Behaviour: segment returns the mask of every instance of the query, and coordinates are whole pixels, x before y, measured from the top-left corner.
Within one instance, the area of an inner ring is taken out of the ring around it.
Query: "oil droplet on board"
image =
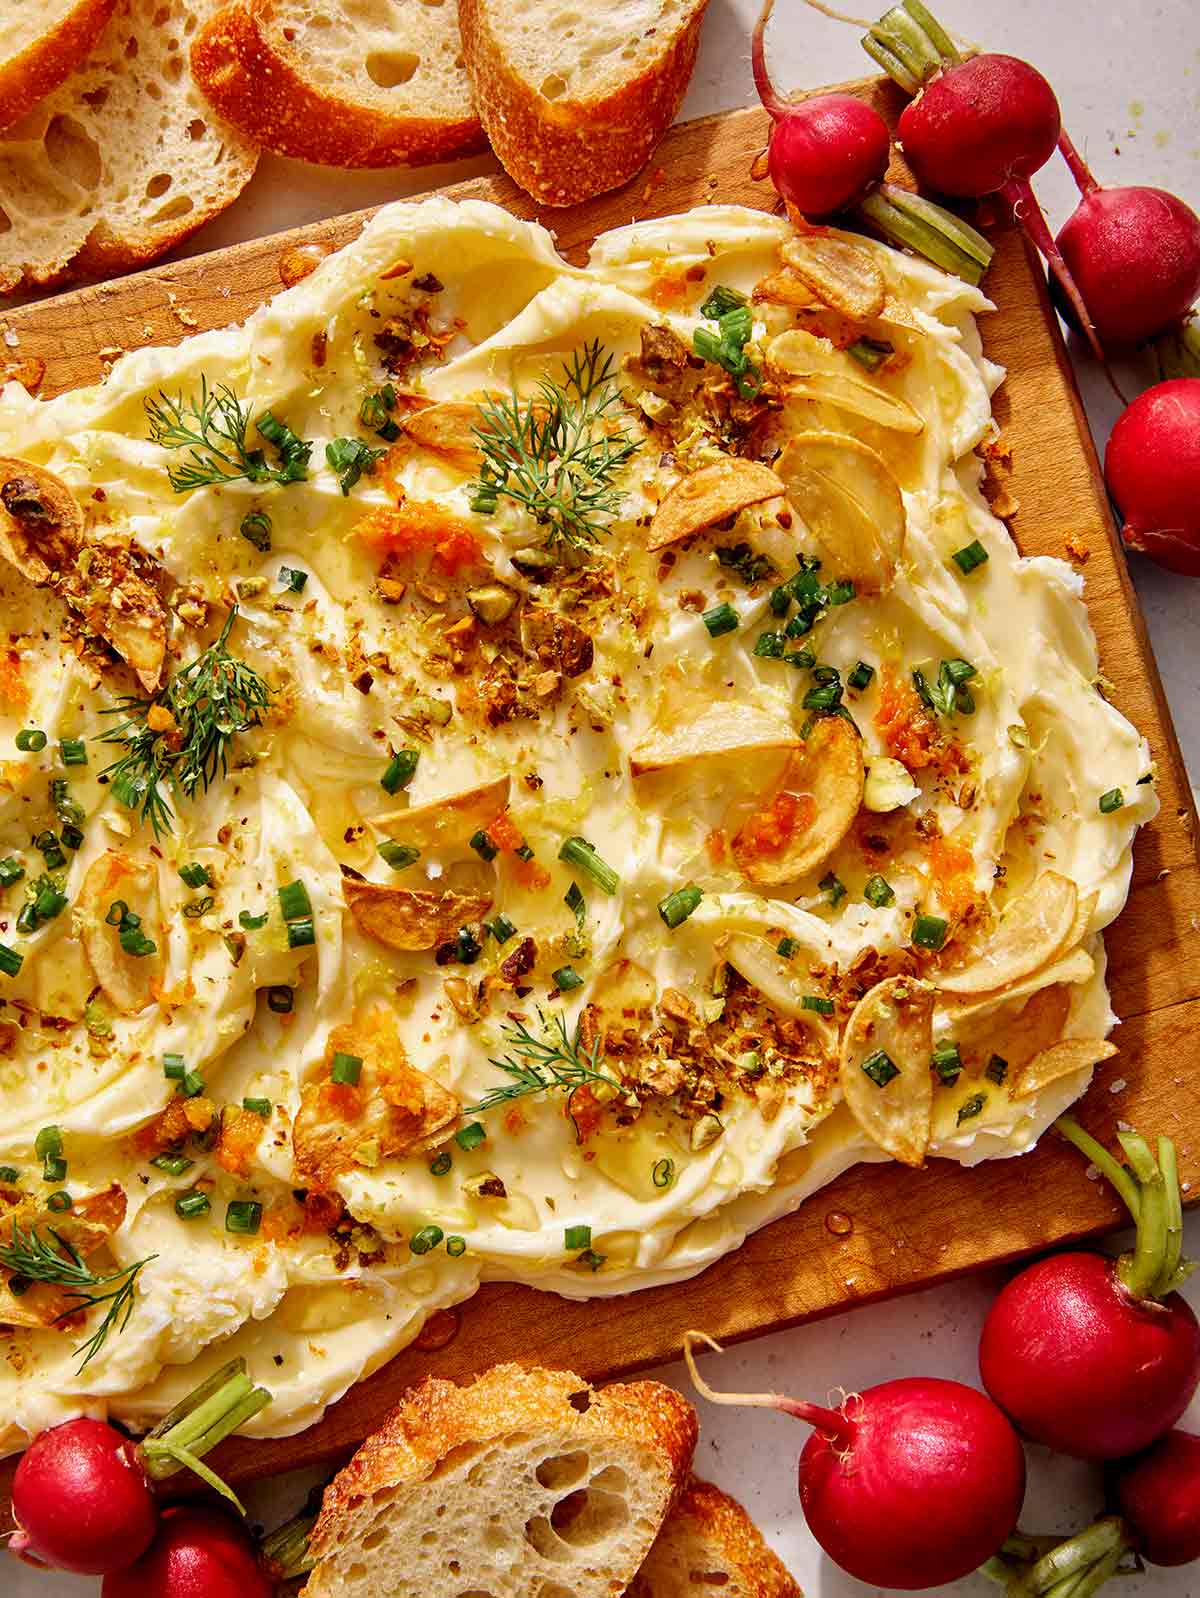
[[[324,258],[332,252],[332,244],[315,241],[294,246],[280,256],[277,265],[280,278],[286,287],[291,287],[312,273]]]
[[[838,1236],[846,1236],[852,1233],[854,1228],[854,1223],[851,1217],[843,1212],[834,1211],[828,1213],[825,1219],[825,1224],[828,1231]]]

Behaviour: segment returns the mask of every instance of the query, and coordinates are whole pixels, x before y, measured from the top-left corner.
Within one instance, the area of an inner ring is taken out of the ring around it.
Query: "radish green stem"
[[[1138,1187],[1129,1172],[1096,1140],[1069,1115],[1061,1115],[1055,1123],[1055,1128],[1096,1166],[1116,1190],[1126,1206],[1135,1224],[1140,1215],[1140,1197]]]
[[[1115,1515],[1101,1519],[1073,1537],[1056,1543],[1053,1538],[1026,1538],[1016,1533],[981,1571],[1004,1585],[1010,1598],[1089,1598],[1116,1572],[1133,1545],[1125,1522]]]
[[[1128,1157],[1140,1189],[1141,1199],[1135,1246],[1132,1255],[1124,1255],[1118,1265],[1119,1278],[1132,1295],[1142,1299],[1154,1296],[1162,1274],[1167,1248],[1167,1211],[1165,1182],[1148,1144],[1135,1132],[1119,1132],[1118,1137]]]
[[[1082,1575],[1115,1550],[1119,1559],[1125,1548],[1124,1525],[1117,1517],[1107,1517],[1098,1521],[1076,1536],[1061,1543],[1039,1558],[1031,1567],[1022,1582],[1022,1589],[1031,1594],[1048,1594],[1066,1578]]]
[[[1159,1297],[1169,1293],[1177,1283],[1182,1251],[1183,1220],[1176,1151],[1172,1140],[1160,1136],[1157,1147],[1158,1164],[1164,1181],[1166,1241],[1162,1266],[1156,1290]]]
[[[309,1552],[309,1536],[317,1518],[320,1498],[317,1494],[317,1507],[305,1510],[278,1528],[263,1540],[261,1547],[262,1560],[274,1580],[278,1583],[290,1581],[307,1574],[314,1568],[315,1561]]]
[[[906,93],[913,95],[943,66],[957,63],[961,58],[950,37],[919,0],[904,0],[903,4],[891,8],[875,23],[861,41],[865,50]]]
[[[696,1367],[693,1349],[694,1343],[702,1343],[717,1352],[724,1352],[722,1346],[704,1332],[689,1331],[684,1334],[683,1353],[693,1383],[702,1396],[712,1402],[727,1405],[773,1408],[807,1422],[840,1449],[848,1448],[853,1441],[854,1425],[844,1412],[773,1393],[746,1394],[716,1392],[701,1378]]]
[[[906,245],[931,261],[977,286],[991,261],[993,250],[986,238],[948,210],[904,189],[885,183],[861,202],[858,212],[859,217],[892,242]]]
[[[1099,186],[1066,131],[1061,129],[1058,144],[1059,150],[1068,166],[1081,194],[1085,196],[1095,191]]]
[[[1152,342],[1161,381],[1181,377],[1200,377],[1200,321],[1194,311],[1179,324]]]
[[[147,1475],[153,1480],[162,1480],[186,1466],[240,1509],[235,1495],[210,1468],[202,1464],[202,1456],[272,1401],[268,1390],[255,1386],[246,1372],[245,1360],[240,1358],[226,1364],[171,1411],[138,1447]]]

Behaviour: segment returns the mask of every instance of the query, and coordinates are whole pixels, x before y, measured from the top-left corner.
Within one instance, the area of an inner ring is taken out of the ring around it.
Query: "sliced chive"
[[[768,602],[771,613],[778,617],[786,616],[792,601],[788,588],[784,585],[773,588],[770,594]]]
[[[12,1184],[17,1182],[20,1173],[16,1167],[6,1165],[0,1167],[0,1183],[8,1184]]]
[[[594,1272],[598,1271],[606,1262],[606,1256],[600,1255],[589,1247],[577,1257],[577,1263],[585,1265]]]
[[[485,861],[489,862],[495,859],[499,851],[486,832],[480,829],[469,838],[469,847],[474,851]]]
[[[846,896],[848,891],[845,886],[834,873],[830,872],[823,876],[818,885],[819,889],[827,895],[829,904],[835,908]]]
[[[894,352],[894,347],[890,342],[863,336],[846,346],[846,353],[853,358],[869,372],[875,372]]]
[[[162,1060],[164,1077],[171,1080],[181,1081],[187,1069],[185,1060],[182,1054],[172,1052],[164,1054]]]
[[[711,638],[715,639],[723,635],[737,630],[740,620],[738,613],[728,602],[724,602],[704,612],[701,619]]]
[[[0,860],[0,888],[6,888],[13,885],[25,876],[25,867],[12,856]]]
[[[953,1084],[958,1078],[962,1070],[961,1052],[957,1041],[948,1040],[938,1044],[934,1049],[932,1056],[932,1066],[942,1083],[948,1085]]]
[[[118,940],[123,951],[133,957],[140,958],[149,956],[157,951],[157,944],[143,933],[140,927],[126,924],[119,929]]]
[[[380,786],[388,793],[394,795],[410,783],[419,765],[420,750],[406,747],[393,752],[380,779]]]
[[[287,941],[290,949],[315,945],[316,940],[314,923],[311,917],[287,922]]]
[[[804,995],[801,999],[801,1007],[824,1016],[829,1016],[833,1014],[835,1009],[834,1001],[819,995]]]
[[[722,316],[747,304],[746,295],[726,285],[716,285],[701,306],[699,314],[706,319],[718,321]]]
[[[535,857],[533,848],[527,844],[527,842],[523,841],[514,851],[515,857],[525,862],[532,861]]]
[[[66,1178],[68,1166],[65,1158],[52,1156],[47,1158],[43,1164],[43,1180],[48,1183],[62,1182]]]
[[[82,767],[88,764],[86,741],[82,739],[61,739],[59,745],[60,757],[64,766],[73,767]]]
[[[574,1252],[591,1247],[592,1231],[589,1224],[577,1224],[564,1228],[564,1246],[567,1251]]]
[[[977,675],[977,669],[972,663],[960,658],[955,658],[943,662],[946,675],[951,683],[956,687],[960,687],[964,683]]]
[[[578,928],[582,930],[586,917],[586,900],[576,882],[572,881],[564,897],[564,902],[575,918]]]
[[[311,918],[314,913],[307,889],[303,881],[296,879],[278,889],[278,899],[282,916],[286,922],[306,917]]]
[[[492,936],[496,941],[498,945],[502,945],[514,936],[517,930],[515,926],[507,916],[500,913],[491,923],[487,924]]]
[[[178,1196],[175,1201],[174,1207],[178,1216],[183,1219],[194,1219],[209,1212],[211,1205],[211,1201],[206,1193],[194,1189]]]
[[[794,939],[789,936],[782,937],[776,947],[776,951],[782,958],[790,960],[799,952],[800,944]]]
[[[702,900],[703,890],[695,884],[689,884],[666,895],[657,905],[659,915],[669,929],[674,930],[693,914]]]
[[[611,895],[616,893],[620,883],[620,878],[617,872],[598,855],[593,845],[577,834],[565,840],[558,853],[559,860],[583,871],[592,878],[603,891]]]
[[[213,895],[207,894],[183,906],[182,912],[185,918],[192,919],[198,919],[212,910],[215,904],[215,899]]]
[[[62,851],[59,840],[54,832],[47,830],[38,834],[34,840],[35,846],[43,856],[45,864],[48,870],[56,870],[66,865],[66,858]]]
[[[466,1239],[459,1235],[450,1235],[446,1240],[446,1253],[452,1257],[461,1257],[466,1251]]]
[[[164,1152],[153,1157],[150,1161],[151,1166],[172,1176],[180,1176],[193,1167],[195,1161],[183,1155]]]
[[[309,579],[309,573],[301,569],[293,568],[282,564],[277,574],[277,579],[283,589],[290,592],[299,593],[303,591]]]
[[[73,1208],[73,1200],[68,1192],[62,1190],[49,1194],[46,1201],[47,1206],[52,1212],[61,1213]]]
[[[233,1200],[228,1203],[225,1218],[225,1228],[227,1232],[254,1236],[260,1229],[262,1213],[262,1203],[252,1200]]]
[[[242,518],[239,529],[241,536],[261,553],[267,553],[271,547],[272,522],[270,517],[264,511],[254,511],[248,513]]]
[[[976,1093],[966,1100],[959,1108],[956,1118],[956,1124],[960,1125],[965,1121],[979,1115],[986,1103],[986,1093]]]
[[[257,1114],[264,1119],[268,1119],[271,1115],[273,1107],[271,1100],[267,1098],[246,1096],[242,1101],[242,1108],[249,1113]]]
[[[1112,814],[1124,806],[1123,790],[1119,788],[1113,788],[1102,794],[1098,802],[1098,809],[1101,814]]]
[[[899,1070],[885,1050],[880,1049],[875,1051],[862,1062],[861,1069],[876,1086],[882,1088],[899,1074]]]
[[[569,964],[552,972],[552,980],[557,988],[562,992],[571,991],[583,985],[583,979]]]
[[[190,1098],[199,1096],[205,1090],[205,1081],[200,1072],[189,1069],[185,1071],[179,1082],[178,1091],[186,1097]]]
[[[111,903],[105,915],[105,923],[110,926],[118,926],[127,923],[131,914],[125,901],[118,899]],[[138,924],[136,918],[132,924]]]
[[[469,1152],[480,1146],[486,1139],[487,1134],[484,1125],[477,1121],[468,1124],[459,1129],[454,1135],[454,1139],[458,1146],[465,1152]]]
[[[910,941],[916,946],[935,952],[941,949],[945,941],[949,926],[945,919],[924,914],[917,916],[913,924]]]
[[[663,1158],[656,1162],[652,1169],[652,1181],[655,1188],[662,1190],[668,1189],[673,1185],[675,1178],[675,1164],[671,1158]]]
[[[178,875],[186,885],[194,889],[208,886],[212,886],[212,879],[208,868],[199,862],[190,862],[178,868]]]
[[[420,848],[400,844],[392,840],[384,840],[377,845],[377,853],[391,869],[397,871],[406,869],[420,859]]]
[[[803,709],[817,711],[831,711],[839,707],[843,694],[843,688],[840,682],[829,682],[809,690],[803,697],[802,704]]]
[[[410,1240],[410,1249],[413,1254],[423,1255],[434,1249],[443,1241],[444,1233],[442,1229],[435,1225],[428,1225],[417,1231]]]
[[[874,874],[866,880],[863,892],[867,902],[877,908],[884,907],[891,904],[895,898],[895,892],[885,878],[878,874]]]
[[[267,1004],[270,1011],[277,1014],[291,1014],[294,1008],[294,991],[290,986],[278,985],[267,988]]]
[[[1003,1084],[1006,1079],[1009,1067],[1007,1060],[993,1052],[985,1069],[985,1076],[994,1083],[998,1085]]]
[[[783,657],[786,664],[796,669],[810,669],[815,663],[815,655],[811,648],[806,647],[800,650],[789,652]]]
[[[453,943],[441,946],[435,955],[438,964],[454,963],[463,964],[474,964],[482,955],[482,946],[469,927],[459,928]]]
[[[16,931],[20,934],[27,936],[37,931],[40,924],[33,902],[23,905],[16,919]]]
[[[345,1085],[357,1085],[360,1079],[363,1062],[362,1058],[345,1053],[338,1052],[333,1055],[330,1074],[333,1082]]]
[[[442,1150],[430,1163],[429,1168],[431,1175],[440,1177],[448,1173],[452,1167],[452,1157],[448,1150]]]
[[[759,658],[782,658],[786,647],[786,638],[784,633],[779,631],[768,631],[759,635],[754,647],[753,654]]]
[[[63,1149],[63,1143],[61,1129],[58,1125],[49,1125],[40,1129],[36,1135],[34,1147],[36,1157],[43,1160],[61,1156]]]
[[[966,575],[988,561],[989,557],[988,552],[978,540],[973,541],[953,553],[952,558],[962,574]]]
[[[23,729],[16,734],[15,744],[18,751],[38,753],[45,749],[47,742],[47,735],[42,729]]]
[[[875,675],[875,668],[860,659],[846,677],[847,686],[857,691],[861,691],[867,688]]]
[[[856,587],[854,581],[847,579],[842,579],[829,584],[825,591],[825,603],[830,606],[838,606],[848,603],[856,597]]]
[[[255,931],[265,925],[268,919],[268,912],[263,912],[256,915],[244,909],[238,912],[238,924],[245,931]]]

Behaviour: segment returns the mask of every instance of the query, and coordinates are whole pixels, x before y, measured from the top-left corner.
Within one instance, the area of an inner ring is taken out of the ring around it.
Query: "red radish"
[[[1028,180],[1054,153],[1062,126],[1057,98],[1047,80],[1031,64],[1006,54],[984,53],[963,60],[945,31],[919,0],[903,0],[874,24],[863,40],[864,48],[914,100],[902,112],[897,128],[905,155],[920,183],[959,197],[981,197],[998,192],[1010,205],[1017,220],[1046,259],[1099,360],[1105,357],[1082,297],[1046,223]]]
[[[1200,575],[1200,377],[1180,377],[1156,385],[1137,397],[1122,413],[1111,434],[1105,453],[1105,481],[1123,516],[1122,535],[1125,543],[1168,569],[1187,575]]]
[[[766,0],[752,37],[752,64],[755,82],[761,102],[774,121],[768,149],[768,168],[773,184],[783,199],[807,216],[823,216],[850,207],[884,176],[889,160],[890,138],[888,127],[877,111],[860,99],[844,94],[827,94],[792,103],[780,98],[771,81],[765,62],[764,34],[775,0]]]
[[[1134,1545],[1148,1562],[1163,1566],[1178,1566],[1200,1559],[1200,1436],[1180,1430],[1171,1430],[1143,1453],[1118,1465],[1114,1487],[1116,1501],[1132,1533]]]
[[[1025,1462],[1020,1442],[1004,1414],[983,1394],[954,1381],[920,1377],[889,1381],[846,1397],[838,1409],[828,1408],[774,1394],[720,1394],[707,1387],[696,1371],[691,1344],[700,1339],[717,1350],[720,1346],[700,1333],[687,1333],[684,1354],[696,1388],[712,1402],[776,1408],[814,1426],[799,1460],[799,1496],[810,1531],[831,1559],[857,1579],[881,1588],[912,1590],[950,1583],[976,1569],[998,1550],[1017,1522],[1024,1494]]]
[[[1028,1437],[1068,1454],[1095,1461],[1117,1458],[1146,1447],[1178,1421],[1200,1381],[1200,1325],[1187,1303],[1173,1290],[1188,1269],[1181,1262],[1182,1213],[1173,1144],[1160,1137],[1157,1161],[1145,1140],[1132,1131],[1118,1134],[1132,1170],[1123,1166],[1069,1117],[1059,1118],[1058,1129],[1102,1170],[1123,1197],[1138,1227],[1135,1251],[1116,1262],[1095,1253],[1069,1252],[1045,1258],[1017,1275],[999,1294],[984,1325],[979,1354],[981,1377],[989,1393]]]
[[[1161,189],[1146,187],[1100,188],[1065,131],[1058,142],[1082,195],[1081,202],[1058,235],[1057,243],[1106,348],[1114,350],[1136,346],[1154,337],[1186,315],[1200,294],[1200,217],[1184,202]]]
[[[179,1505],[164,1510],[156,1539],[135,1563],[105,1576],[101,1591],[103,1598],[274,1598],[275,1586],[259,1564],[256,1544],[242,1522],[224,1510],[208,1505]]]
[[[240,1508],[231,1490],[202,1461],[203,1455],[271,1400],[265,1389],[253,1387],[242,1359],[224,1366],[186,1398],[139,1444],[102,1421],[85,1418],[68,1421],[39,1435],[21,1458],[13,1479],[12,1502],[17,1528],[8,1546],[53,1567],[85,1574],[106,1575],[136,1560],[150,1544],[159,1517],[152,1484],[187,1467]]]
[[[149,1546],[157,1525],[158,1513],[153,1492],[133,1443],[102,1420],[79,1418],[40,1433],[23,1456],[12,1483],[12,1506],[18,1529],[8,1544],[13,1553],[32,1556],[53,1568],[99,1576],[137,1558]]]

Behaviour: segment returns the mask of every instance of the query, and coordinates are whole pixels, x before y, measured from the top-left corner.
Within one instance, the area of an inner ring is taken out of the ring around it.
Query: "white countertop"
[[[1194,0],[1154,0],[1119,7],[1111,0],[1007,0],[941,0],[940,15],[959,34],[1034,61],[1054,83],[1071,134],[1102,181],[1157,184],[1200,206],[1200,26]],[[777,1389],[820,1401],[835,1386],[851,1390],[904,1374],[936,1374],[974,1382],[978,1331],[1001,1276],[983,1276],[759,1340],[708,1364],[709,1380],[725,1389]],[[796,1460],[807,1429],[782,1415],[717,1408],[700,1402],[702,1436],[695,1467],[743,1500],[811,1598],[865,1598],[871,1591],[831,1566],[805,1530],[796,1499]],[[472,165],[421,173],[343,173],[267,157],[240,201],[191,240],[189,254],[421,190],[475,171]],[[1189,768],[1200,773],[1200,586],[1137,560],[1133,572]],[[858,30],[820,16],[797,0],[780,0],[768,37],[772,72],[781,90],[866,76],[870,64],[858,45]],[[753,101],[747,43],[758,0],[712,0],[698,64],[682,115],[694,117]],[[1030,1449],[1031,1476],[1022,1523],[1030,1531],[1079,1529],[1100,1507],[1099,1481],[1093,1470]],[[0,1593],[6,1598],[80,1598],[97,1592],[97,1582],[35,1573],[0,1560]],[[1200,1566],[1121,1582],[1122,1594],[1180,1598],[1200,1591]],[[272,1525],[298,1507],[308,1483],[282,1480],[252,1496],[251,1511]],[[1075,194],[1065,169],[1056,161],[1035,183],[1054,227],[1064,220]],[[1081,380],[1099,445],[1115,418],[1116,402],[1086,362]],[[946,1590],[970,1598],[1000,1591],[980,1577]],[[1187,1222],[1190,1251],[1200,1256],[1200,1212]],[[686,1372],[674,1366],[654,1374],[688,1391]],[[1200,1277],[1186,1294],[1200,1310]],[[1200,1403],[1192,1404],[1191,1426],[1200,1431]]]

